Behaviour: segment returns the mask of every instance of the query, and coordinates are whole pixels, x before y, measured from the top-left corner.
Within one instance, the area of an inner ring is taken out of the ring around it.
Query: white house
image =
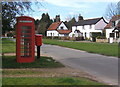
[[[84,20],[80,20],[80,21],[75,23],[72,28],[72,31],[69,35],[71,38],[74,34],[76,38],[77,37],[80,35],[81,37],[81,35],[85,38],[90,38],[92,33],[95,32],[101,32],[102,34],[102,31],[107,24],[103,17],[99,18],[96,18]],[[80,34],[76,32],[79,31],[80,33]]]
[[[47,31],[47,36],[57,36],[61,37],[68,36],[71,31],[72,30],[68,30],[68,29],[64,23],[65,22],[55,22],[51,24]]]
[[[114,37],[112,38],[116,39],[120,37],[120,15],[115,15],[117,16],[113,16],[109,23],[106,25],[104,29],[105,29],[106,33],[106,37],[107,39],[111,37]]]

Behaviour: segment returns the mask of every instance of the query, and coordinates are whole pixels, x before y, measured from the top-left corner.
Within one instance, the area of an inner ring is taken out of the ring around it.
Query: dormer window
[[[62,31],[64,27],[62,26],[60,28]]]

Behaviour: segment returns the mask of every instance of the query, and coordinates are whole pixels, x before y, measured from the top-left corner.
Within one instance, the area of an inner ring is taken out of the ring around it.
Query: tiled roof
[[[120,19],[120,15],[115,15],[117,16],[113,16],[109,23],[106,25],[104,29],[108,29],[112,28],[112,22],[117,20]]]
[[[112,28],[112,22],[111,22],[107,24],[104,29],[107,29]]]
[[[120,15],[115,15],[117,16],[113,16],[111,20],[111,21],[115,21],[119,19],[120,19]]]
[[[55,22],[53,23],[52,23],[48,29],[49,30],[55,30],[59,32],[61,34],[68,34],[72,31],[70,30],[57,30],[57,29],[62,22]]]
[[[100,20],[104,18],[102,17],[98,18],[91,19],[83,20],[80,21],[75,23],[74,26],[78,26],[89,25],[95,24]]]
[[[72,30],[56,30],[61,34],[69,34],[71,31]]]
[[[62,22],[55,22],[53,23],[49,26],[48,30],[56,30],[58,27]]]

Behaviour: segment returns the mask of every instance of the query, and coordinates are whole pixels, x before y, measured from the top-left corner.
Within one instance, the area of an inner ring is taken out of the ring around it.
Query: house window
[[[92,29],[92,25],[90,25],[90,29]]]
[[[85,34],[85,40],[87,36],[86,35],[86,31]]]
[[[85,29],[84,25],[83,24],[82,28]]]
[[[116,32],[116,37],[119,38],[119,32]]]
[[[52,37],[52,33],[50,33],[51,35]]]
[[[110,37],[114,37],[114,33],[110,33]]]
[[[64,27],[62,26],[60,28],[62,31]]]

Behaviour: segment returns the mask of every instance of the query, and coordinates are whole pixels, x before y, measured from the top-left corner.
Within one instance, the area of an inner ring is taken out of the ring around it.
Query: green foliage
[[[104,36],[97,36],[97,39],[106,39],[106,37]]]
[[[99,32],[92,32],[91,34],[93,35],[91,36],[96,38],[97,36],[101,36],[101,33]]]
[[[46,36],[47,29],[47,25],[49,25],[45,22],[40,22],[38,26],[37,31],[38,33],[44,35],[42,36]]]
[[[93,32],[92,35],[93,38],[102,39],[106,39],[105,32],[105,30],[103,30],[103,33],[97,32]]]
[[[46,44],[57,45],[66,47],[80,50],[86,51],[91,53],[95,53],[102,54],[103,55],[114,56],[118,57],[118,44],[114,44],[104,43],[92,43],[78,42],[66,42],[55,40],[47,39],[43,39],[43,43]]]
[[[43,12],[42,17],[40,20],[36,20],[35,22],[37,29],[38,33],[43,34],[41,35],[46,36],[46,33],[48,28],[53,22],[52,18],[51,20],[49,14],[47,12],[46,14],[44,13]]]
[[[64,67],[62,64],[54,60],[50,57],[42,57],[38,59],[37,58],[34,62],[30,63],[17,63],[16,61],[16,57],[14,56],[3,56],[2,59],[2,68],[51,68]]]
[[[68,22],[66,21],[65,23],[68,28],[68,29],[72,30],[73,23],[74,25],[76,21],[74,17],[69,21]]]
[[[42,85],[53,85],[56,87],[59,85],[70,85],[68,86],[73,85],[101,85],[101,87],[107,87],[105,86],[104,85],[104,84],[97,82],[89,80],[84,78],[80,78],[66,77],[61,77],[57,78],[59,77],[53,77],[55,78],[51,77],[53,78],[49,77],[44,78],[40,77],[17,77],[19,78],[15,77],[4,77],[3,80],[3,85],[41,85],[41,86],[42,87]]]
[[[7,37],[13,37],[13,33],[9,33],[8,32]]]
[[[6,31],[10,31],[15,29],[12,27],[15,23],[16,15],[24,15],[22,14],[26,11],[28,11],[32,10],[31,6],[31,2],[24,2],[21,0],[18,1],[20,2],[15,1],[17,2],[13,1],[15,2],[10,2],[2,1],[1,5],[2,3],[2,22],[3,28],[2,26],[2,31],[3,35]],[[26,0],[28,1],[30,0]]]

